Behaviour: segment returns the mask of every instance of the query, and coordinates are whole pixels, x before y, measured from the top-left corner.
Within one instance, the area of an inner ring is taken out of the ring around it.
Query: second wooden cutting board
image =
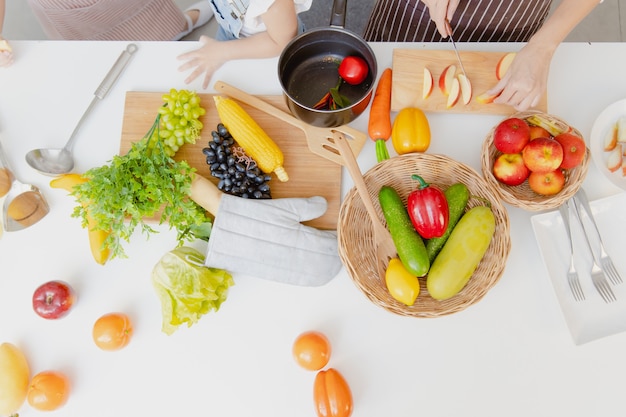
[[[279,146],[285,155],[285,168],[290,178],[287,182],[280,182],[274,175],[270,183],[272,198],[324,196],[328,203],[328,208],[325,215],[304,224],[323,229],[332,230],[336,228],[341,199],[341,183],[342,167],[310,151],[303,131],[243,103],[239,103]],[[152,92],[127,92],[126,97],[120,148],[120,154],[125,154],[130,148],[133,142],[140,140],[148,131],[153,123],[159,108],[162,104],[162,93]],[[207,112],[200,120],[204,125],[200,139],[194,145],[188,144],[182,147],[176,155],[176,159],[185,160],[201,175],[217,184],[217,179],[212,177],[202,150],[211,139],[211,131],[216,129],[219,120],[211,94],[199,94],[202,105]],[[277,107],[287,111],[283,96],[262,96],[261,98]]]
[[[456,113],[470,113],[510,115],[516,112],[515,108],[505,105],[492,103],[483,104],[476,101],[476,97],[496,85],[496,65],[506,52],[459,51],[468,78],[472,85],[473,92],[471,101],[466,105],[460,99],[454,107],[447,109],[446,104],[447,98],[440,90],[438,84],[440,75],[448,65],[453,64],[457,66],[457,72],[460,72],[456,56],[453,50],[422,50],[397,48],[393,50],[392,101],[392,111],[398,111],[406,107],[418,107],[425,111]],[[423,81],[423,70],[426,66],[432,73],[435,85],[430,96],[426,99],[422,99]],[[545,93],[536,109],[547,113],[547,97]]]

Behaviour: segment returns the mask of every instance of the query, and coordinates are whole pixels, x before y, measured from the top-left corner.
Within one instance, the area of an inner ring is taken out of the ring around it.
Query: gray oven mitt
[[[275,281],[302,286],[319,286],[327,283],[337,275],[342,265],[338,253],[337,234],[332,231],[323,231],[299,223],[322,216],[327,209],[327,201],[322,197],[269,199],[255,200],[223,194],[210,236],[205,265]]]

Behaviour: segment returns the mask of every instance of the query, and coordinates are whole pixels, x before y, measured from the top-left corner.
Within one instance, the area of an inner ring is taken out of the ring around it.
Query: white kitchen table
[[[0,72],[0,135],[18,179],[40,186],[51,204],[49,216],[27,230],[4,234],[0,240],[0,342],[13,342],[25,351],[33,374],[50,368],[66,372],[72,380],[72,394],[67,404],[58,411],[41,414],[24,404],[21,416],[165,416],[276,417],[315,416],[312,394],[315,373],[298,368],[291,355],[292,342],[299,333],[314,329],[326,333],[334,347],[329,365],[338,369],[348,380],[354,396],[354,417],[432,417],[625,416],[626,334],[618,334],[578,346],[572,342],[531,227],[531,213],[509,206],[512,246],[503,277],[484,299],[460,313],[430,320],[397,316],[369,302],[342,270],[332,282],[320,288],[294,287],[238,274],[221,311],[204,316],[199,323],[168,336],[161,332],[161,307],[150,281],[151,270],[163,254],[175,247],[175,232],[165,227],[148,239],[138,233],[126,247],[128,259],[116,259],[101,267],[92,260],[85,231],[71,215],[75,203],[64,191],[49,188],[49,178],[28,167],[23,156],[34,147],[62,147],[92,98],[93,92],[128,42],[14,41],[16,63]],[[595,44],[562,44],[554,56],[549,82],[549,112],[573,124],[588,138],[595,118],[607,105],[626,97],[626,44],[609,43]],[[197,46],[191,42],[140,43],[138,52],[116,85],[85,122],[75,147],[77,173],[107,162],[118,152],[126,91],[164,92],[172,88],[202,91],[200,80],[186,86],[176,56]],[[502,116],[428,114],[433,138],[429,153],[444,153],[480,171],[481,144],[486,134]],[[254,94],[281,94],[275,59],[230,62],[213,76]],[[52,279],[66,280],[75,288],[79,300],[68,316],[56,321],[43,320],[32,311],[31,296],[37,285]],[[129,346],[117,352],[101,352],[92,341],[91,327],[98,316],[113,311],[127,312],[134,322],[135,333]],[[591,164],[584,185],[592,200],[621,192]],[[391,65],[393,47],[445,48],[449,45],[399,44],[372,44],[381,69]],[[508,51],[520,49],[518,44],[459,44],[462,50]],[[363,172],[375,164],[374,145],[369,140],[358,159]],[[351,124],[365,131],[366,114]],[[344,172],[343,192],[353,185]]]

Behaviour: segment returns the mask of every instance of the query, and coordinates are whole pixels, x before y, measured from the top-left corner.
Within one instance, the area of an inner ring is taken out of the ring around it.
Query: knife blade
[[[448,30],[449,34],[449,38],[453,46],[454,51],[456,55],[457,60],[460,66],[460,68],[464,76],[467,77],[465,69],[458,50],[456,43],[453,38],[451,26],[448,20],[447,22]]]

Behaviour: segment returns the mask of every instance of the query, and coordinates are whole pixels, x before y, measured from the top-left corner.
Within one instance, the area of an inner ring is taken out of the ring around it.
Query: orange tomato
[[[44,371],[35,375],[30,382],[27,397],[28,403],[35,409],[43,411],[50,411],[58,409],[66,403],[70,393],[70,386],[69,379],[62,373],[54,371]]]
[[[314,401],[318,417],[348,417],[352,414],[353,404],[351,391],[348,384],[341,374],[335,368],[330,368],[318,372],[315,379],[314,386]]]
[[[109,351],[121,349],[129,343],[133,331],[132,324],[128,316],[122,313],[110,313],[102,316],[95,322],[92,333],[93,339],[97,346],[102,349]]]
[[[325,366],[326,366],[330,358],[331,350],[330,342],[324,334],[314,331],[309,331],[299,335],[294,342],[292,350],[294,358],[299,365],[305,369],[314,371],[319,370]]]

